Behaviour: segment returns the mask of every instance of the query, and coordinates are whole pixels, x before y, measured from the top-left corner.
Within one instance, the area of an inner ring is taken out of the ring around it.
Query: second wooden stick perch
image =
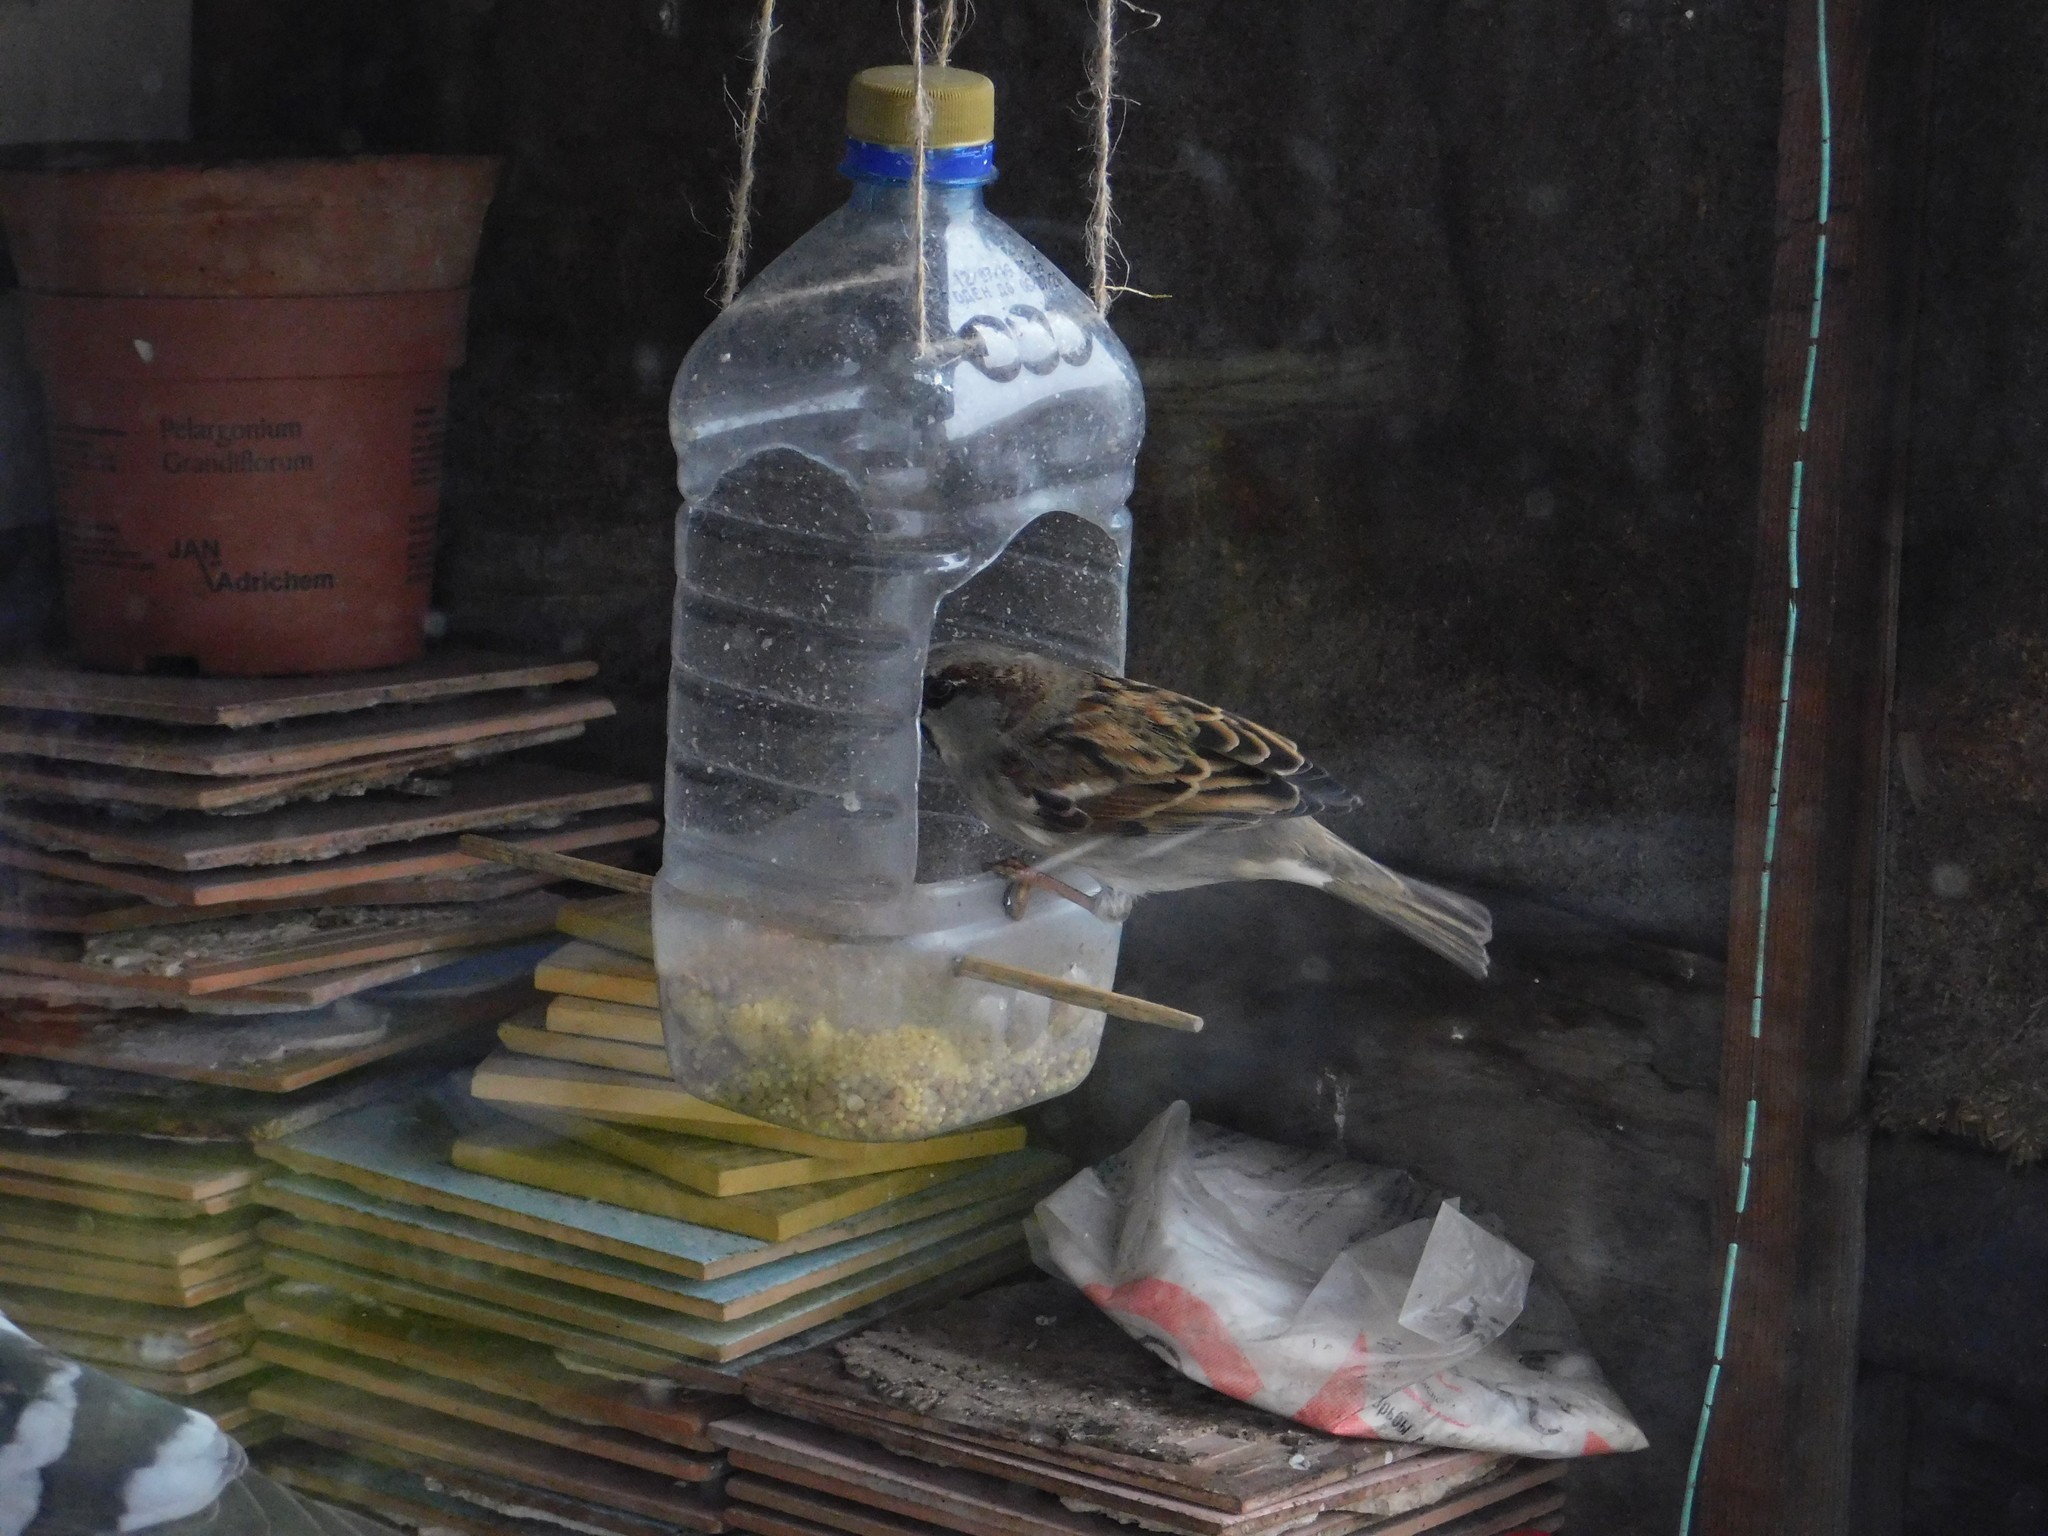
[[[1097,1009],[1119,1018],[1191,1032],[1200,1032],[1205,1021],[1199,1016],[1132,996],[1071,981],[1043,973],[971,956],[959,956],[954,963],[955,974],[1042,996],[1080,1007]]]
[[[961,956],[954,961],[954,974],[1096,1010],[1121,1018],[1191,1032],[1200,1032],[1204,1021],[1200,1016],[1142,999],[1035,971],[971,956]],[[637,894],[651,894],[653,878],[567,855],[536,850],[469,833],[461,838],[461,850],[477,857]]]
[[[634,894],[650,895],[655,882],[653,877],[594,861],[510,843],[474,834],[463,834],[459,845],[462,852],[478,858]]]

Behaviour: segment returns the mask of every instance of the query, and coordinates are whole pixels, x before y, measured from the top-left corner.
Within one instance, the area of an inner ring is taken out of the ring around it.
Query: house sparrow
[[[921,712],[924,730],[977,814],[999,833],[1045,856],[1035,866],[998,866],[1016,880],[1054,890],[1112,921],[1127,915],[1134,896],[1234,880],[1279,879],[1315,886],[1356,904],[1478,977],[1487,975],[1491,917],[1483,905],[1397,873],[1348,845],[1313,818],[1317,811],[1349,809],[1359,804],[1281,734],[1171,691],[994,644],[964,641],[933,648],[927,667]],[[1096,878],[1104,889],[1091,897],[1055,879],[1051,871],[1068,863]]]

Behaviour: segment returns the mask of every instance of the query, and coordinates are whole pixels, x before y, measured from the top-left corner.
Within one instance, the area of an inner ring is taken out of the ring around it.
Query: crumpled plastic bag
[[[1191,1120],[1186,1103],[1174,1103],[1124,1152],[1076,1176],[1038,1206],[1030,1237],[1038,1265],[1076,1285],[1118,1325],[1193,1380],[1316,1429],[1336,1434],[1553,1458],[1641,1449],[1647,1440],[1582,1347],[1569,1314],[1519,1250],[1405,1173],[1266,1142]]]

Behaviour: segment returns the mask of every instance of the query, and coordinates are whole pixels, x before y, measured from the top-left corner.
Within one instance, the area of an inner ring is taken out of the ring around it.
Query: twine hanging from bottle
[[[1115,71],[1114,19],[1119,0],[1097,0],[1096,46],[1090,60],[1090,79],[1095,135],[1091,207],[1086,229],[1086,252],[1090,275],[1090,295],[1099,313],[1105,316],[1112,301],[1108,272],[1112,233],[1112,198],[1109,169],[1112,146],[1112,108]]]
[[[929,261],[926,246],[926,211],[927,165],[932,112],[926,77],[924,0],[911,0],[911,44],[913,75],[913,128],[911,201],[912,248],[915,254],[913,305],[917,358],[930,355],[929,318]]]
[[[715,302],[722,309],[734,301],[744,275],[750,239],[751,205],[759,125],[765,98],[770,46],[774,31],[774,0],[761,0],[752,41],[752,73],[739,135],[740,165],[731,200],[731,223]]]
[[[1108,272],[1114,237],[1110,165],[1116,56],[1115,15],[1122,0],[1096,0],[1095,44],[1089,63],[1090,101],[1094,128],[1092,190],[1086,237],[1091,299],[1105,316],[1118,288],[1110,287]],[[756,150],[767,85],[769,52],[774,32],[774,0],[761,0],[752,40],[752,74],[739,129],[740,164],[732,195],[730,229],[716,297],[720,309],[732,303],[744,278],[749,251]],[[926,82],[926,0],[911,0],[910,46],[913,74],[912,244],[916,254],[913,303],[918,357],[929,356],[929,261],[925,246],[926,164],[932,115]],[[961,30],[962,0],[942,0],[932,66],[946,68]]]
[[[951,53],[960,31],[960,0],[943,0],[939,32],[934,54],[934,64],[942,68],[950,66]]]

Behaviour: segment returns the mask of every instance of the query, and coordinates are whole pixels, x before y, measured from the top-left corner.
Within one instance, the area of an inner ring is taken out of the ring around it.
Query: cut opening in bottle
[[[932,646],[964,640],[991,640],[1112,673],[1121,669],[1125,595],[1121,555],[1114,540],[1100,527],[1070,512],[1052,512],[1027,525],[993,561],[941,601],[930,638]],[[918,790],[919,826],[917,882],[926,884],[970,877],[1017,850],[990,830],[973,813],[928,742],[924,746]]]

